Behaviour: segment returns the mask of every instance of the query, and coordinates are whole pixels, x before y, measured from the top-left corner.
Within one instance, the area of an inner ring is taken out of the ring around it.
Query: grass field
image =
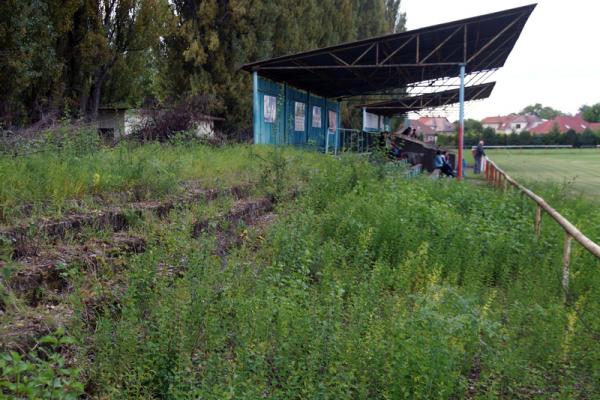
[[[578,194],[582,194],[588,198],[600,201],[600,149],[560,149],[538,150],[503,150],[488,150],[488,156],[510,175],[524,183],[547,183],[566,184],[569,191]]]

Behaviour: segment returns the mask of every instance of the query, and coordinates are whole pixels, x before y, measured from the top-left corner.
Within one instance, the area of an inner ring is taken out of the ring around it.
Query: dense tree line
[[[544,106],[539,103],[527,106],[521,110],[518,114],[521,115],[526,115],[530,114],[535,115],[543,119],[553,119],[559,115],[563,115],[565,114],[561,111],[548,106]]]
[[[548,106],[544,106],[539,103],[527,106],[521,110],[518,114],[521,115],[533,114],[543,119],[553,119],[560,115],[565,115],[565,113],[561,111]],[[582,105],[578,110],[584,120],[590,122],[600,122],[600,102],[592,105]]]
[[[581,133],[577,133],[573,130],[561,133],[557,126],[547,134],[541,135],[534,135],[527,131],[523,131],[519,133],[505,134],[498,134],[491,128],[483,128],[479,121],[473,120],[465,120],[465,129],[464,142],[466,146],[476,145],[479,140],[483,140],[486,145],[570,145],[575,147],[600,145],[600,132],[594,132],[588,129]],[[457,138],[455,134],[450,136],[438,136],[438,145],[457,145]]]
[[[227,128],[232,131],[250,125],[251,79],[238,69],[245,62],[400,30],[404,29],[404,16],[399,13],[400,0],[154,0],[3,0],[0,4],[0,123],[6,127],[22,127],[48,118],[63,117],[95,119],[100,105],[118,105],[136,107],[149,100],[168,106],[195,94],[209,95],[214,99],[214,112],[227,117]]]

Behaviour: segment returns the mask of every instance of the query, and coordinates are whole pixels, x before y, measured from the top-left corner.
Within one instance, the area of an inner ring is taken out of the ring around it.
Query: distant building
[[[562,134],[572,129],[577,133],[581,133],[587,129],[594,130],[600,128],[599,124],[590,123],[584,120],[583,120],[580,113],[574,116],[562,115],[550,120],[544,122],[531,129],[531,133],[536,134],[548,134],[556,127]]]
[[[103,137],[114,139],[118,139],[125,134],[125,115],[127,108],[125,107],[99,107],[97,121],[98,130]]]
[[[429,127],[434,130],[436,134],[443,134],[450,135],[455,133],[455,127],[449,122],[447,118],[443,117],[422,117],[418,119],[420,123]]]
[[[487,128],[492,128],[497,133],[510,134],[514,132],[519,133],[523,131],[530,131],[544,121],[537,116],[532,114],[522,115],[511,114],[506,116],[497,116],[484,118],[481,122],[484,129]]]

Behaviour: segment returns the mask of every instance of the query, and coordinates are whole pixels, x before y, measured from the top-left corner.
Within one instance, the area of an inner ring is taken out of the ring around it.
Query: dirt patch
[[[200,189],[189,187],[183,196],[175,199],[160,201],[146,201],[133,203],[125,208],[112,208],[81,214],[73,214],[60,219],[41,219],[30,224],[13,227],[8,229],[0,230],[0,237],[4,237],[13,246],[12,259],[37,256],[40,248],[34,239],[37,235],[55,239],[63,239],[68,231],[77,231],[84,227],[94,227],[98,229],[110,229],[116,232],[124,230],[128,227],[128,221],[132,215],[142,216],[143,212],[151,212],[163,219],[174,207],[205,201],[212,201],[221,196],[230,196],[238,199],[246,197],[250,191],[250,186],[239,186],[226,189]]]
[[[0,314],[3,320],[0,329],[0,349],[24,352],[32,348],[40,337],[53,332],[57,327],[66,325],[74,316],[63,295],[71,291],[70,268],[77,262],[79,272],[82,266],[87,274],[101,274],[107,264],[118,275],[102,279],[101,288],[82,288],[78,296],[83,303],[80,318],[88,329],[93,330],[100,315],[113,314],[117,315],[120,311],[120,300],[128,285],[119,279],[117,259],[124,254],[140,253],[145,251],[147,245],[143,238],[130,236],[122,232],[117,232],[107,239],[93,239],[81,244],[63,244],[58,239],[68,231],[88,225],[96,226],[100,223],[118,230],[127,227],[126,218],[119,220],[122,210],[111,210],[79,216],[73,216],[57,221],[45,221],[35,230],[57,238],[46,245],[35,246],[35,251],[15,252],[19,267],[14,269],[4,284],[18,296],[22,305],[8,304]],[[190,189],[187,203],[202,199],[210,200],[226,194],[238,199],[229,210],[211,218],[202,219],[194,224],[191,235],[197,237],[204,233],[214,234],[217,240],[218,253],[224,257],[235,246],[241,245],[245,239],[238,229],[243,224],[265,227],[274,220],[273,214],[274,202],[271,198],[245,199],[249,192],[248,188],[233,188],[226,191],[212,191]],[[170,202],[146,202],[133,204],[127,211],[148,211],[164,216],[180,203]],[[27,244],[31,237],[24,226],[12,232],[20,232],[17,243]],[[175,271],[170,265],[159,266],[165,274],[175,277],[183,271]],[[56,298],[57,302],[49,301],[49,297]]]
[[[37,340],[43,336],[53,333],[58,327],[65,327],[68,322],[71,318],[73,313],[66,305],[45,305],[39,307],[13,311],[10,316],[2,315],[0,326],[0,351],[15,351],[23,353],[28,351],[36,345]]]
[[[195,238],[199,237],[201,233],[208,231],[211,226],[214,226],[218,232],[227,230],[229,225],[237,225],[242,222],[250,224],[260,216],[273,210],[274,204],[272,199],[268,198],[261,198],[257,199],[252,199],[240,200],[233,205],[229,211],[220,214],[214,217],[202,219],[194,224],[192,232],[192,236]]]
[[[124,254],[140,253],[145,251],[146,244],[143,238],[121,234],[116,234],[109,240],[94,240],[82,245],[70,245],[64,244],[44,250],[37,256],[20,258],[10,276],[5,285],[21,296],[30,306],[34,307],[44,300],[44,293],[49,292],[57,294],[63,293],[68,289],[69,285],[66,275],[68,271],[68,266],[75,263],[83,265],[89,270],[96,270],[99,262],[109,260]]]

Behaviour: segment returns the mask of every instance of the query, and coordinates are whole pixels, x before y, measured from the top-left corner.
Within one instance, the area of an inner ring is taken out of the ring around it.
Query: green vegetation
[[[583,119],[589,122],[600,122],[600,103],[597,103],[590,106],[591,105],[585,105],[581,106],[579,110],[582,114]]]
[[[524,115],[528,114],[532,114],[536,115],[541,118],[550,120],[560,115],[564,115],[564,112],[551,108],[553,107],[545,106],[539,103],[527,106],[520,111],[519,114]]]
[[[73,339],[64,335],[64,330],[60,329],[53,335],[48,335],[39,339],[39,345],[48,347],[38,349],[24,356],[14,352],[2,354],[0,360],[0,394],[10,393],[21,398],[37,399],[41,398],[48,399],[74,400],[84,393],[84,387],[78,380],[81,374],[80,370],[66,366],[65,361],[58,351],[59,347],[74,344]]]
[[[591,200],[596,201],[600,198],[600,149],[577,149],[519,150],[515,149],[505,150],[487,150],[488,156],[510,175],[524,183],[538,185],[552,183],[565,186],[565,190],[574,195],[582,194]]]
[[[96,133],[91,131],[63,143],[61,147],[46,145],[39,151],[25,157],[0,156],[0,225],[9,223],[26,216],[54,216],[76,211],[81,212],[102,206],[127,204],[128,202],[162,198],[179,194],[183,189],[182,182],[191,181],[205,188],[232,187],[259,181],[263,173],[259,161],[269,152],[259,146],[245,146],[225,147],[217,150],[203,145],[191,145],[187,142],[164,145],[160,144],[138,145],[134,143],[123,143],[112,149],[100,145],[93,137],[97,137]],[[290,167],[295,173],[302,166],[293,160],[300,155],[300,151],[289,148],[281,151],[291,158]],[[302,153],[302,158],[318,164],[319,154]]]
[[[270,193],[279,199],[274,224],[260,225],[249,219],[234,227],[231,219],[209,223],[201,235],[191,235],[198,221],[233,207],[230,199],[175,208],[161,219],[146,212],[130,222],[127,233],[145,238],[145,252],[104,259],[91,271],[82,263],[72,263],[66,268],[70,291],[61,298],[75,310],[67,331],[78,351],[67,359],[92,398],[274,398],[364,398],[449,399],[470,397],[482,399],[593,398],[600,390],[600,262],[575,244],[571,268],[571,283],[565,305],[560,281],[563,232],[549,220],[544,220],[542,237],[537,241],[532,232],[533,206],[519,195],[445,180],[407,179],[403,168],[378,164],[350,154],[339,159],[302,151],[259,149],[257,157],[246,146],[213,150],[199,145],[163,145],[131,149],[100,150],[56,172],[56,179],[48,179],[52,188],[67,180],[66,175],[91,179],[101,165],[100,178],[112,176],[103,193],[126,189],[129,181],[110,164],[121,162],[120,153],[142,160],[140,176],[176,163],[167,175],[172,182],[199,178],[203,184],[228,186],[244,180],[255,184],[257,194]],[[600,238],[600,215],[584,201],[549,192],[548,201],[570,211],[566,215],[592,238]],[[14,315],[19,294],[8,287],[3,299],[4,319]],[[110,239],[114,233],[89,229],[69,239],[84,242],[84,236]],[[10,372],[0,393],[10,396],[16,374]],[[28,380],[47,369],[39,360],[28,369]],[[18,165],[44,156],[33,155],[22,159],[4,159],[5,166]],[[223,252],[223,234],[239,241]],[[71,368],[60,379],[76,389]],[[145,191],[151,197],[163,192],[156,188]],[[139,183],[152,188],[152,178]],[[19,359],[1,365],[11,368]]]

